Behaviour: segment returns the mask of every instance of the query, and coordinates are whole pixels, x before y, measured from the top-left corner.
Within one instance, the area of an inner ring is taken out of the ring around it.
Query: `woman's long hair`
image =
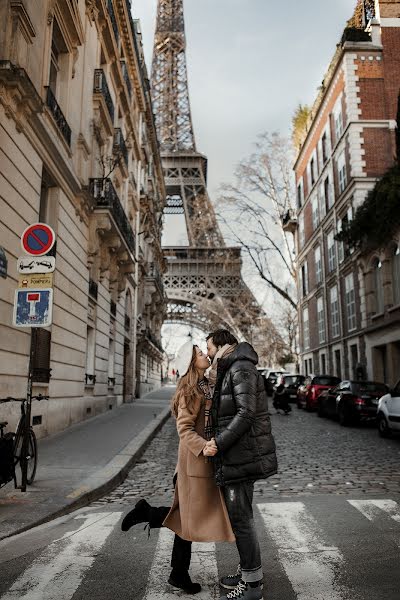
[[[183,404],[190,411],[197,399],[202,399],[203,397],[202,393],[198,386],[199,380],[199,374],[195,366],[197,351],[197,346],[193,346],[193,352],[192,359],[187,373],[179,379],[176,391],[171,401],[171,412],[176,418],[178,414],[178,407]]]

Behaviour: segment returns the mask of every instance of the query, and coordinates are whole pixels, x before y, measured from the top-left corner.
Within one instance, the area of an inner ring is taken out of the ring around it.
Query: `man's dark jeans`
[[[254,488],[254,482],[242,482],[235,484],[229,484],[222,488],[224,495],[227,509],[233,530],[236,537],[236,543],[239,554],[243,581],[250,583],[260,581],[263,579],[260,550],[257,533],[255,528],[252,505]]]

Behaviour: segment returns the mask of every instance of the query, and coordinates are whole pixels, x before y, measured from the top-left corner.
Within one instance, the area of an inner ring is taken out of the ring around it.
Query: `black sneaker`
[[[225,595],[220,596],[220,600],[263,600],[263,595],[261,585],[259,585],[256,587],[252,587],[241,580],[236,587]]]
[[[225,589],[231,590],[235,589],[241,580],[241,567],[239,563],[236,573],[236,574],[232,575],[228,575],[220,579],[220,586],[224,588]],[[263,584],[261,581],[260,586],[262,590],[263,588]]]
[[[220,586],[226,589],[230,590],[235,589],[238,584],[241,580],[241,567],[239,563],[236,573],[232,575],[229,575],[225,576],[220,579]]]
[[[151,507],[145,499],[140,499],[137,503],[134,508],[130,512],[126,514],[121,524],[122,531],[127,531],[133,526],[139,523],[149,522],[150,516],[150,511]]]
[[[178,572],[173,570],[168,580],[168,583],[175,588],[180,589],[189,594],[196,594],[200,592],[202,588],[200,584],[192,582],[192,581],[187,571]]]

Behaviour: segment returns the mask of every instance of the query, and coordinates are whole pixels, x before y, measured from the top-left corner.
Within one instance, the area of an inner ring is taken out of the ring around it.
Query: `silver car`
[[[378,420],[378,430],[381,437],[390,437],[394,431],[400,432],[400,379],[391,392],[381,397],[379,401],[377,418]]]

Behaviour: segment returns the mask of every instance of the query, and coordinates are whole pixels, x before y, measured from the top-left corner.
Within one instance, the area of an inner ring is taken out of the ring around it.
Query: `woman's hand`
[[[206,456],[214,456],[218,453],[218,449],[216,444],[214,438],[212,440],[208,441],[206,445],[203,450],[203,455]]]

